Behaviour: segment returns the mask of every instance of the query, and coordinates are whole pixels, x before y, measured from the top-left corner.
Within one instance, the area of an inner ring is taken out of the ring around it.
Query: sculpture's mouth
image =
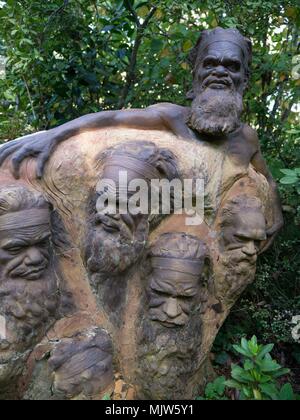
[[[214,89],[220,89],[231,88],[232,86],[232,82],[227,78],[215,78],[209,77],[204,83],[205,87],[208,87]]]
[[[182,323],[173,322],[165,321],[159,321],[162,326],[169,328],[174,328],[183,327],[184,324]]]
[[[211,88],[217,89],[221,89],[230,87],[230,83],[229,85],[228,81],[224,80],[216,80],[211,82],[210,82],[208,86]]]
[[[35,268],[31,268],[26,270],[15,270],[15,272],[11,272],[10,275],[13,278],[18,278],[26,280],[31,280],[29,281],[37,280],[42,276],[48,264],[46,263],[40,266]]]

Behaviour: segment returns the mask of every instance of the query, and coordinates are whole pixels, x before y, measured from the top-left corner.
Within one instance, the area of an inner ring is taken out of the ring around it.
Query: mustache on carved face
[[[224,84],[224,86],[226,86],[232,89],[233,89],[234,86],[232,80],[229,78],[217,78],[214,76],[208,76],[203,82],[203,88],[205,88],[209,87],[210,84],[215,83]]]
[[[149,318],[153,321],[161,323],[162,326],[167,327],[181,327],[185,326],[188,322],[189,318],[188,319],[188,315],[184,314],[179,315],[178,317],[174,319],[170,319],[166,314],[161,313],[161,310],[157,310],[153,309],[150,308],[149,313]]]
[[[251,267],[255,266],[256,263],[258,258],[257,254],[256,254],[252,256],[248,256],[244,253],[243,253],[241,249],[236,249],[238,250],[227,251],[223,254],[221,259],[224,266],[232,268],[237,271],[242,271],[240,272],[246,271]]]
[[[49,259],[44,255],[41,263],[37,265],[32,264],[28,264],[28,265],[24,263],[24,257],[15,258],[10,262],[8,263],[5,272],[5,276],[13,278],[18,278],[18,277],[26,279],[28,277],[39,278],[47,268],[49,263]]]

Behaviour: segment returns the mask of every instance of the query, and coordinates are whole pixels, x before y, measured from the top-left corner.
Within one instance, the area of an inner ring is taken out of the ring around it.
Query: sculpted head
[[[267,239],[266,232],[267,228],[266,223],[266,219],[264,214],[262,202],[258,198],[241,195],[234,198],[227,203],[222,210],[221,220],[222,247],[225,252],[234,254],[236,255],[235,262],[242,262],[244,261],[253,264],[255,264],[261,243]]]
[[[189,93],[189,97],[193,99],[192,110],[188,123],[190,127],[201,133],[210,135],[219,136],[230,133],[239,127],[240,123],[240,117],[243,110],[243,95],[248,83],[250,72],[250,68],[252,57],[252,46],[250,40],[242,36],[240,32],[234,29],[229,29],[215,28],[217,29],[203,32],[196,45],[190,55],[190,62],[194,69],[194,75],[193,90]]]
[[[128,191],[127,196],[123,196],[124,189],[126,190],[131,182],[138,180],[143,182],[147,193],[151,191],[149,186],[152,179],[172,179],[176,177],[177,171],[174,156],[165,149],[159,149],[155,144],[147,142],[129,142],[108,150],[98,158],[98,163],[100,170],[100,180],[105,187],[97,190],[97,194],[93,196],[90,210],[92,214],[91,226],[87,242],[85,259],[90,273],[108,273],[112,275],[124,272],[137,261],[144,249],[153,220],[150,219],[148,206],[145,213],[138,211],[133,212],[128,204],[136,192]],[[112,198],[116,205],[113,211],[107,209],[106,203],[103,207],[103,190],[106,197]],[[127,179],[122,187],[120,183],[120,177],[125,173]],[[122,207],[126,211],[119,211]]]
[[[205,245],[202,241],[195,237],[181,233],[163,234],[151,249],[151,263],[152,271],[148,283],[149,305],[149,316],[152,321],[156,321],[165,327],[181,327],[186,325],[189,321],[191,313],[200,302],[199,297],[204,270],[205,262],[207,255],[207,249]]]
[[[30,281],[38,280],[43,274],[49,263],[50,216],[49,206],[42,196],[21,187],[8,187],[0,191],[0,277],[4,279],[22,279]]]
[[[50,244],[50,212],[49,205],[40,194],[18,185],[12,185],[0,189],[0,316],[2,327],[0,337],[0,395],[6,380],[11,386],[15,386],[13,380],[20,372],[26,356],[45,334],[56,316],[57,302],[58,297],[56,279],[52,262],[52,252]]]

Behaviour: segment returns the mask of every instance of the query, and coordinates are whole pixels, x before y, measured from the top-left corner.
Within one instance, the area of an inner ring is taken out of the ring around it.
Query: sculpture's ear
[[[192,89],[186,94],[186,98],[189,100],[194,100],[196,96],[194,90],[195,89]]]

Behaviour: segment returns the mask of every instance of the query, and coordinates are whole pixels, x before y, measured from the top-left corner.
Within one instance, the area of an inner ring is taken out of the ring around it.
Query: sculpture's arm
[[[108,111],[87,115],[50,130],[23,137],[10,142],[0,148],[0,167],[9,156],[11,158],[14,176],[18,179],[21,163],[28,157],[37,157],[37,177],[41,177],[47,162],[57,145],[65,140],[82,132],[109,127],[123,127],[150,130],[164,130],[173,132],[176,136],[189,136],[189,130],[185,123],[186,116],[188,112],[188,108],[166,103],[152,106],[145,109],[138,109],[115,111]]]
[[[260,146],[257,151],[253,157],[251,162],[255,169],[259,172],[265,176],[270,186],[272,198],[272,202],[274,211],[274,222],[272,227],[267,231],[268,239],[266,243],[260,252],[262,253],[269,249],[273,243],[277,235],[284,225],[284,221],[282,211],[281,202],[279,194],[276,183],[273,178],[261,153]]]

